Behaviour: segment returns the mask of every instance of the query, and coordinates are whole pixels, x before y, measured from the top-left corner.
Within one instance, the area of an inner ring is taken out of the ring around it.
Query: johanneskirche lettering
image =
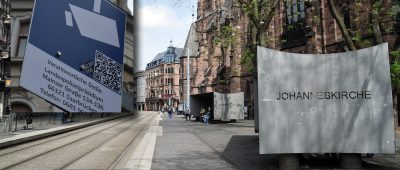
[[[333,92],[279,92],[278,95],[277,100],[322,100],[343,99],[371,99],[371,91],[337,91]]]

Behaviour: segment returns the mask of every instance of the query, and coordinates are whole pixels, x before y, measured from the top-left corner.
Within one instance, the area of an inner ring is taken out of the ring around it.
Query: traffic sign
[[[37,95],[67,111],[72,112],[120,112],[121,108],[123,63],[123,57],[126,13],[106,0],[66,0],[62,1],[46,0],[36,0],[35,2],[28,41],[25,53],[20,82],[20,86],[25,88]]]

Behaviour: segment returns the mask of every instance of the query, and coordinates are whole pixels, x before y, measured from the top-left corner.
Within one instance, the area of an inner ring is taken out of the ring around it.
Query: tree
[[[365,44],[373,45],[380,44],[384,42],[383,38],[383,34],[391,34],[395,33],[393,27],[394,29],[394,22],[387,21],[387,18],[393,18],[397,15],[399,15],[399,4],[395,5],[385,5],[383,0],[370,0],[371,7],[369,11],[369,18],[368,22],[372,35],[374,41],[373,42],[366,36],[362,36],[362,30],[352,30],[352,28],[347,28],[343,21],[343,17],[338,13],[335,5],[332,0],[328,0],[328,7],[333,18],[334,18],[340,29],[347,46],[350,51],[357,50],[357,46],[353,42],[359,42],[363,41],[368,43],[359,43],[358,48],[367,47]],[[398,87],[400,84],[400,62],[398,59],[400,56],[400,37],[398,34],[393,48],[390,49],[391,67],[392,86],[393,104],[395,112],[395,117],[399,118],[398,117],[398,92]],[[364,2],[359,0],[355,0],[353,7],[353,11],[359,11],[366,7],[365,6]],[[355,14],[353,21],[358,24],[362,23],[357,23],[360,19],[359,12],[354,12]],[[394,126],[398,127],[398,121],[396,121]],[[353,31],[353,35],[349,32],[349,31]]]
[[[242,61],[246,62],[251,61],[254,68],[255,68],[256,64],[256,60],[255,53],[256,55],[257,46],[265,46],[264,39],[264,33],[267,29],[271,21],[274,16],[276,11],[276,7],[278,6],[279,0],[237,0],[237,2],[244,13],[247,14],[250,21],[248,28],[250,32],[250,37],[249,35],[247,41],[249,45],[243,57]],[[256,68],[252,70],[256,72]]]
[[[333,0],[328,0],[328,7],[331,14],[335,20],[339,27],[345,40],[347,47],[352,51],[353,51],[357,50],[353,42],[349,32],[345,25],[345,24],[342,18],[338,12],[337,11],[335,6],[333,2]]]
[[[383,0],[370,0],[371,7],[368,11],[370,20],[367,20],[369,26],[375,41],[370,43],[370,45],[379,44],[383,43],[383,37],[382,30],[384,31],[383,33],[389,33],[393,32],[393,28],[394,22],[388,22],[382,21],[383,17],[381,16],[392,18],[396,15],[398,11],[394,8],[389,9],[391,6],[384,6]],[[351,51],[356,50],[362,46],[357,47],[354,42],[362,40],[367,40],[369,39],[357,34],[362,34],[360,30],[355,30],[352,28],[347,28],[343,20],[343,16],[338,13],[335,5],[333,0],[328,0],[328,7],[332,16],[335,20],[339,27],[344,39],[345,39],[346,45]],[[354,12],[353,20],[352,21],[357,24],[361,24],[360,19],[361,12],[362,8],[365,8],[365,2],[360,0],[356,0],[352,6]],[[400,40],[398,46],[400,48]],[[387,27],[383,29],[382,27]]]

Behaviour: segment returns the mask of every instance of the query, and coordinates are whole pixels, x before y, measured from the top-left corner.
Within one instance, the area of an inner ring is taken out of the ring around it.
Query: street
[[[65,133],[26,143],[10,147],[0,150],[0,169],[152,169],[156,170],[161,169],[279,169],[279,155],[259,155],[258,134],[254,133],[253,120],[237,120],[237,122],[226,122],[214,121],[207,125],[201,122],[191,121],[186,121],[184,115],[173,115],[172,119],[168,119],[168,114],[161,114],[157,112],[142,112],[128,116]],[[400,169],[400,153],[394,155],[376,155],[372,158],[363,158],[363,169]],[[300,169],[339,169],[338,161],[316,154],[301,155],[300,164]]]
[[[163,132],[157,139],[152,165],[152,169],[279,169],[279,156],[275,155],[259,154],[259,141],[258,134],[254,133],[253,124],[255,120],[239,120],[235,123],[221,122],[217,121],[207,125],[200,122],[190,121],[192,122],[185,121],[184,117],[180,115],[175,116],[170,121],[167,114],[163,114],[160,123]],[[340,169],[338,161],[329,159],[321,154],[309,154],[307,155],[302,155],[300,159],[300,169]],[[368,169],[400,169],[400,152],[395,155],[377,155],[373,158],[363,158],[363,168]]]
[[[218,123],[205,125],[204,123],[192,121],[191,122],[185,121],[184,117],[179,115],[170,120],[167,117],[166,113],[160,123],[163,128],[163,134],[157,138],[156,146],[153,161],[152,169],[277,169],[277,157],[272,155],[258,155],[258,135],[255,134],[251,122],[234,124],[230,123]]]

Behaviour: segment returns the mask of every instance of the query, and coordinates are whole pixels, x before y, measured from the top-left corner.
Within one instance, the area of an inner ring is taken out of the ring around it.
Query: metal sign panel
[[[229,93],[225,94],[214,92],[214,120],[231,121],[229,120],[235,119],[237,120],[244,119],[244,94],[243,92],[237,93]]]
[[[352,52],[320,55],[289,53],[258,47],[257,57],[258,61],[258,92],[260,143],[260,154],[285,153],[395,153],[394,120],[392,101],[392,94],[388,53],[388,43]]]
[[[23,87],[48,101],[70,112],[121,112],[121,107],[122,90],[123,58],[126,14],[108,1],[104,0],[66,0],[62,1],[46,0],[36,0],[32,18],[30,31],[23,64],[20,82],[20,86]]]

